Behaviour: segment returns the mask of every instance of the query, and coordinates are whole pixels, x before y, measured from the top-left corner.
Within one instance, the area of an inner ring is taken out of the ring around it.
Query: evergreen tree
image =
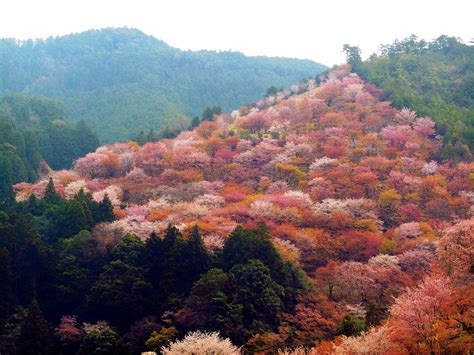
[[[21,324],[21,328],[17,346],[18,352],[19,354],[32,355],[47,355],[51,354],[52,348],[52,337],[50,325],[44,317],[35,298],[28,307],[26,316]]]
[[[161,132],[160,134],[163,139],[171,139],[175,137],[176,137],[177,134],[171,130],[170,129],[167,125]]]
[[[4,247],[0,249],[0,323],[12,312],[14,303],[14,297],[12,287],[12,282],[11,261],[10,254],[8,250]]]
[[[163,245],[165,252],[169,251],[174,244],[178,238],[182,238],[182,235],[178,228],[169,224],[166,230],[165,229],[165,234],[163,240]]]
[[[210,258],[205,247],[197,226],[192,227],[191,234],[186,242],[186,248],[184,251],[184,256],[180,274],[178,277],[181,281],[184,290],[189,291],[196,280],[209,269]]]
[[[72,157],[76,156],[79,157],[84,155],[90,152],[95,150],[99,145],[99,140],[97,136],[86,124],[84,120],[80,120],[74,129],[75,145],[75,153]]]
[[[136,236],[131,234],[126,234],[120,241],[111,251],[111,256],[113,260],[119,260],[130,265],[141,267],[144,263],[143,261],[145,249],[144,243]]]
[[[189,329],[198,329],[210,331],[219,331],[223,336],[228,337],[235,341],[240,340],[245,331],[245,326],[243,322],[242,315],[243,305],[235,302],[235,296],[237,292],[235,283],[232,278],[221,269],[213,268],[199,278],[194,285],[192,289],[191,294],[186,301],[184,307],[177,312],[176,316],[178,324]]]
[[[161,280],[162,275],[163,271],[162,264],[162,259],[165,252],[164,244],[161,238],[154,233],[150,237],[146,242],[145,247],[145,265],[148,270],[148,274],[147,278],[152,284],[155,290],[157,289]]]
[[[98,209],[95,215],[94,216],[95,223],[106,222],[110,222],[114,220],[115,220],[115,216],[113,212],[113,206],[107,194],[106,193],[103,199],[99,204]]]
[[[37,171],[39,168],[39,163],[41,159],[41,155],[38,141],[36,135],[30,130],[28,130],[24,132],[25,137],[25,141],[29,143],[26,146],[26,157],[29,164],[34,171]]]
[[[61,198],[59,194],[56,191],[53,180],[50,176],[48,184],[46,188],[43,200],[48,203],[51,204],[57,204],[60,202]]]
[[[363,78],[367,78],[367,72],[363,65],[360,48],[356,46],[351,46],[347,44],[344,44],[343,49],[343,53],[344,51],[346,55],[346,59],[347,63],[351,65],[353,71]]]
[[[102,329],[94,330],[86,334],[80,347],[78,351],[78,355],[117,355],[126,354],[123,342],[120,336],[113,330],[109,327]]]
[[[356,336],[367,330],[367,327],[365,321],[354,316],[350,314],[346,314],[339,324],[338,327],[338,333],[342,335],[349,336]]]
[[[284,90],[282,89],[279,90],[276,86],[270,86],[266,91],[266,96],[268,96],[266,97],[275,95],[279,92],[278,91],[282,90],[280,91]]]
[[[250,260],[245,263],[233,267],[229,272],[235,280],[237,287],[237,302],[243,305],[243,320],[249,335],[254,331],[269,330],[278,325],[278,315],[283,307],[282,299],[279,297],[283,295],[283,288],[272,279],[269,268],[258,260]]]
[[[13,183],[13,171],[11,163],[5,155],[0,153],[0,208],[8,206],[13,202],[14,198],[13,190],[11,186]]]
[[[289,263],[283,261],[280,255],[275,248],[268,235],[268,227],[264,224],[260,224],[258,229],[245,229],[239,226],[234,230],[226,241],[222,252],[219,258],[219,263],[226,272],[236,266],[247,262],[250,260],[258,260],[264,264],[270,271],[272,279],[285,289],[284,295],[285,307],[290,311],[296,303],[296,298],[300,293],[309,288],[306,276]]]
[[[64,213],[62,221],[60,225],[62,234],[63,237],[68,236],[72,236],[78,233],[82,230],[88,230],[92,227],[93,223],[91,213],[88,206],[86,202],[77,197],[67,202],[66,206],[63,213]]]
[[[174,305],[180,302],[180,298],[185,290],[190,287],[188,283],[182,282],[180,278],[184,273],[185,268],[183,266],[186,255],[186,242],[179,231],[177,232],[173,229],[168,228],[168,230],[163,241],[164,253],[160,268],[162,271],[162,277],[160,281],[159,287],[162,292],[162,299],[165,304]]]
[[[194,129],[195,127],[199,126],[200,122],[200,120],[198,116],[194,116],[192,120],[191,121],[190,125],[190,129]]]
[[[88,298],[89,309],[91,313],[112,321],[123,328],[132,322],[145,315],[148,310],[152,288],[151,284],[146,281],[144,271],[140,268],[119,260],[114,260],[104,267],[103,271],[90,290]]]
[[[153,244],[155,245],[157,254],[161,254],[160,259],[155,259],[156,261],[152,268],[157,271],[160,276],[159,283],[159,288],[161,291],[161,298],[164,303],[170,305],[176,305],[181,302],[182,297],[186,295],[190,290],[194,282],[204,273],[209,269],[209,257],[200,236],[197,228],[194,228],[189,239],[185,240],[177,228],[172,226],[168,226],[161,244],[154,240]]]
[[[202,115],[202,121],[208,120],[212,120],[214,116],[214,115],[218,115],[222,113],[222,108],[219,106],[214,106],[212,107],[207,107],[203,110]]]
[[[27,213],[31,213],[32,215],[36,216],[40,215],[43,211],[44,210],[43,201],[38,199],[34,193],[32,193],[29,198],[26,204],[27,208]]]
[[[159,140],[159,136],[157,135],[153,129],[150,129],[148,133],[146,138],[147,142],[155,142]]]
[[[137,143],[142,146],[146,143],[147,143],[147,137],[145,135],[144,131],[141,131],[139,135],[137,135],[134,139],[133,137],[133,141]]]

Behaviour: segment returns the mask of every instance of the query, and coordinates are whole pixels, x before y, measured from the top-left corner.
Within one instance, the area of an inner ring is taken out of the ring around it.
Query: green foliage
[[[16,301],[23,306],[27,306],[35,297],[40,303],[43,310],[48,312],[52,310],[52,305],[57,294],[55,284],[57,281],[57,260],[52,249],[44,243],[41,239],[36,226],[34,218],[30,215],[17,215],[13,213],[8,217],[1,220],[0,230],[2,238],[0,240],[0,248],[5,248],[8,252],[10,260],[10,266],[12,281],[12,286]],[[15,303],[10,303],[10,307],[14,307]]]
[[[347,63],[351,65],[354,72],[357,72],[361,77],[365,79],[366,75],[366,73],[363,67],[360,48],[356,46],[351,46],[347,44],[346,43],[343,47],[343,51],[344,51],[346,55],[346,59]]]
[[[28,311],[35,327],[25,325],[25,316],[15,323],[12,319],[17,306],[25,306],[37,299],[46,319],[54,321],[66,314],[81,314],[86,319],[108,319],[114,328],[88,330],[78,345],[80,354],[122,353],[125,347],[116,330],[122,333],[149,314],[165,314],[169,309],[176,313],[177,323],[157,323],[146,334],[136,333],[143,340],[132,345],[140,351],[146,346],[163,345],[184,330],[198,327],[204,330],[217,330],[241,344],[260,331],[274,331],[279,327],[281,313],[294,309],[296,297],[307,290],[305,280],[292,265],[283,261],[270,242],[267,227],[262,224],[255,230],[238,228],[227,241],[223,252],[212,257],[207,253],[197,226],[185,238],[176,227],[169,226],[161,238],[154,234],[145,243],[135,236],[126,235],[111,246],[104,246],[90,230],[102,218],[95,218],[91,211],[99,211],[99,204],[82,191],[70,200],[65,200],[56,194],[54,183],[50,181],[46,199],[39,200],[33,197],[23,203],[14,203],[12,213],[0,212],[0,270],[1,274],[0,325],[7,338],[0,339],[0,350],[4,350],[31,336],[31,343],[24,342],[38,354],[51,345],[50,328],[34,307]],[[211,265],[222,265],[225,269],[211,268]]]
[[[14,198],[13,190],[12,190],[11,186],[13,182],[13,172],[12,165],[9,159],[2,154],[0,154],[0,208],[7,206],[11,204]]]
[[[211,119],[215,116],[213,115],[218,115],[222,113],[222,108],[219,106],[214,106],[212,107],[207,107],[203,110],[202,115],[202,120],[213,120]]]
[[[60,200],[61,198],[57,192],[56,191],[53,180],[54,179],[50,178],[47,186],[45,192],[43,200],[47,203],[53,204],[57,204]]]
[[[200,235],[196,228],[189,239],[184,239],[178,229],[173,226],[169,226],[162,241],[157,236],[153,236],[148,240],[146,245],[149,271],[152,284],[160,289],[161,293],[157,296],[162,300],[162,305],[173,305],[180,302],[182,297],[188,293],[196,280],[209,269],[210,257],[205,249]]]
[[[137,266],[141,264],[145,249],[144,243],[137,237],[133,235],[128,234],[122,238],[118,244],[113,248],[111,252],[111,256],[113,260],[119,260],[130,265],[135,265]]]
[[[230,274],[233,278],[237,286],[237,296],[239,303],[243,305],[242,315],[244,323],[248,329],[270,330],[272,326],[278,325],[278,314],[283,308],[283,302],[281,298],[284,292],[283,287],[278,284],[271,276],[270,269],[259,260],[250,260],[244,263],[235,266],[230,270]]]
[[[351,336],[356,336],[367,330],[367,326],[364,320],[358,318],[350,314],[346,314],[341,321],[338,326],[338,333],[342,335]]]
[[[304,276],[288,263],[283,261],[280,255],[277,251],[266,233],[266,226],[264,225],[255,230],[237,227],[225,242],[224,248],[220,257],[220,262],[224,270],[228,271],[233,267],[251,260],[260,260],[270,271],[273,279],[278,283],[284,287],[285,291],[286,304],[291,307],[294,303],[298,292],[308,288],[307,282]]]
[[[278,315],[285,310],[289,311],[293,308],[297,295],[303,293],[307,286],[304,279],[290,264],[284,263],[266,234],[267,227],[263,224],[259,229],[254,230],[238,227],[227,240],[218,261],[222,268],[215,268],[211,269],[196,281],[184,306],[177,314],[177,322],[188,329],[198,329],[210,331],[216,331],[238,343],[244,343],[256,332],[269,331],[273,330],[278,326],[279,320]]]
[[[106,329],[96,330],[86,334],[77,354],[82,355],[102,355],[117,354],[117,355],[126,354],[122,339],[115,331],[108,327],[104,328]]]
[[[383,46],[380,55],[373,55],[362,64],[356,56],[358,47],[344,46],[344,50],[348,53],[348,63],[352,64],[354,71],[370,82],[384,89],[389,100],[399,108],[407,107],[416,111],[419,116],[431,116],[436,122],[437,133],[443,135],[445,146],[441,158],[445,159],[454,157],[458,159],[471,159],[474,146],[474,47],[463,44],[454,37],[442,36],[430,43],[412,36],[402,41],[396,41],[390,45]]]
[[[150,349],[159,349],[169,344],[169,342],[175,338],[177,334],[177,331],[175,327],[171,326],[172,327],[163,327],[159,332],[153,331],[149,338],[145,343],[146,347]]]
[[[126,263],[120,260],[114,260],[105,266],[97,281],[90,290],[88,300],[89,307],[92,314],[109,319],[122,326],[144,315],[148,308],[152,285],[145,280],[144,272],[141,268]]]
[[[176,125],[176,127],[170,129],[168,125],[162,129],[156,134],[154,129],[150,129],[146,135],[144,131],[142,131],[131,140],[143,146],[145,143],[152,142],[156,142],[162,139],[170,139],[176,137],[183,129],[188,128],[187,119],[186,121],[186,125],[182,126]],[[190,128],[196,127],[200,122],[199,117],[196,126],[192,127],[192,121]]]
[[[200,122],[200,120],[198,116],[194,116],[192,120],[191,119],[190,128],[192,129],[198,126]]]
[[[113,211],[113,206],[109,198],[106,193],[103,199],[99,204],[97,210],[93,211],[93,215],[96,223],[105,222],[109,222],[115,220],[115,217]]]
[[[11,261],[10,254],[7,248],[3,247],[0,250],[0,295],[3,297],[0,297],[0,319],[3,319],[11,313],[13,309],[12,305],[15,303],[13,291],[13,283],[11,267]]]
[[[25,41],[20,44],[14,40],[4,39],[0,41],[0,56],[3,68],[0,80],[5,91],[29,92],[63,100],[71,117],[78,122],[82,118],[100,135],[101,141],[108,143],[113,141],[129,139],[139,134],[141,130],[168,128],[174,132],[177,116],[191,117],[201,112],[210,103],[215,103],[227,111],[256,100],[264,94],[267,87],[272,84],[281,87],[287,87],[308,77],[313,77],[325,69],[323,65],[307,60],[261,57],[247,57],[238,52],[184,51],[171,47],[163,42],[134,29],[120,28],[111,28],[37,41]],[[49,114],[57,113],[53,110]]]
[[[266,94],[267,97],[270,96],[276,95],[279,91],[283,91],[283,88],[278,89],[277,87],[272,85],[268,89],[267,87]]]
[[[64,120],[65,110],[61,103],[57,101],[36,96],[25,96],[18,94],[8,94],[0,99],[0,155],[10,163],[12,174],[12,183],[27,181],[33,181],[37,176],[40,166],[40,160],[45,160],[53,169],[69,168],[74,160],[95,149],[99,146],[98,138],[86,125],[84,121],[79,121],[74,128]]]
[[[248,336],[245,330],[242,315],[243,305],[235,298],[236,292],[235,284],[231,278],[221,269],[214,268],[210,270],[199,279],[193,286],[190,297],[186,301],[185,305],[177,314],[179,324],[192,329],[218,330],[224,335],[236,339],[241,339]]]
[[[33,300],[27,310],[26,316],[21,323],[21,328],[17,346],[18,353],[28,355],[47,355],[51,353],[52,348],[51,329],[49,324],[43,315],[36,300]]]

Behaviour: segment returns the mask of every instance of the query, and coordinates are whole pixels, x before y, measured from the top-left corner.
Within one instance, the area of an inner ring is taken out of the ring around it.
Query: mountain
[[[437,123],[437,132],[444,136],[445,144],[441,157],[448,159],[455,157],[459,159],[471,159],[474,148],[474,46],[465,44],[453,37],[442,36],[430,42],[420,40],[413,35],[404,40],[396,41],[392,44],[382,46],[380,54],[374,54],[367,60],[362,62],[360,58],[360,49],[357,47],[345,46],[348,57],[348,62],[352,64],[356,72],[368,81],[385,90],[387,99],[391,100],[397,108],[407,107],[416,110],[419,115],[426,115],[432,117]]]
[[[295,82],[315,76],[327,68],[322,65],[308,60],[262,57],[247,57],[238,52],[184,51],[169,46],[165,43],[134,29],[120,28],[108,28],[42,40],[17,41],[12,39],[0,40],[0,94],[11,91],[29,94],[38,94],[65,101],[68,115],[73,120],[84,120],[99,136],[104,143],[131,139],[143,130],[187,126],[190,120],[182,117],[199,115],[205,107],[217,105],[228,111],[254,101],[264,95],[267,88],[271,86],[287,88]]]
[[[0,99],[0,200],[9,195],[9,185],[23,181],[35,181],[42,167],[40,163],[44,161],[54,169],[70,168],[74,160],[96,149],[99,144],[97,136],[81,120],[74,126],[65,120],[65,109],[61,102],[36,96],[26,96],[19,94],[8,94]]]
[[[117,347],[127,345],[129,354],[153,349],[182,338],[188,331],[216,331],[250,353],[277,353],[279,348],[316,347],[313,353],[457,353],[474,347],[470,326],[474,304],[472,289],[472,247],[474,233],[472,163],[433,160],[443,148],[443,137],[436,136],[436,122],[409,109],[397,109],[382,98],[385,91],[363,80],[346,65],[333,69],[328,75],[299,84],[292,95],[281,91],[227,114],[217,114],[173,138],[139,145],[135,142],[108,144],[77,160],[71,170],[53,171],[35,184],[15,184],[17,202],[11,208],[33,224],[39,225],[35,252],[28,252],[30,244],[6,243],[18,233],[25,240],[33,228],[20,228],[18,218],[0,217],[7,238],[0,239],[0,252],[11,257],[0,258],[2,269],[13,271],[1,273],[3,292],[14,289],[18,300],[2,297],[3,308],[13,313],[16,305],[29,306],[34,294],[47,319],[57,325],[55,336],[61,349],[82,349],[78,353],[90,353],[102,343]],[[35,255],[35,274],[26,273],[22,255]],[[15,328],[9,325],[6,339],[15,339]],[[31,329],[27,322],[17,328]]]

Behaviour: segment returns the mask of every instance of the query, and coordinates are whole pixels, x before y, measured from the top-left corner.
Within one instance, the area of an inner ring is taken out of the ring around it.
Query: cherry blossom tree
[[[65,315],[61,317],[59,325],[55,329],[55,334],[62,342],[67,343],[76,343],[80,341],[86,332],[78,326],[77,316]]]
[[[423,117],[416,119],[416,120],[413,125],[413,130],[420,135],[425,138],[433,136],[435,132],[435,123],[431,118],[427,117]]]
[[[473,219],[462,221],[450,228],[446,230],[440,242],[438,253],[441,264],[448,274],[453,276],[455,278],[472,277],[474,266],[474,217]]]
[[[390,317],[389,325],[391,329],[391,340],[402,344],[411,352],[425,353],[426,352],[435,353],[443,351],[457,351],[472,347],[474,342],[468,335],[469,327],[465,322],[474,306],[472,298],[466,299],[457,292],[449,278],[443,275],[435,274],[426,278],[417,286],[408,290],[397,298],[390,309]]]
[[[392,354],[403,353],[404,349],[398,344],[390,339],[391,330],[385,326],[374,328],[368,332],[359,336],[350,337],[342,336],[341,341],[335,347],[334,354],[371,354],[394,353]]]
[[[89,192],[86,181],[81,179],[81,180],[74,181],[68,184],[65,189],[64,194],[65,192],[65,197],[69,199],[73,198],[75,196],[82,190],[86,193],[88,193]]]
[[[172,343],[167,347],[162,348],[161,351],[164,355],[188,355],[197,354],[210,355],[217,354],[240,355],[241,353],[240,349],[232,344],[229,339],[222,339],[217,332],[206,333],[206,332],[195,331],[187,334],[183,339]]]
[[[406,124],[410,125],[416,121],[417,116],[416,112],[407,108],[404,108],[395,114],[395,120],[400,123],[402,124]]]

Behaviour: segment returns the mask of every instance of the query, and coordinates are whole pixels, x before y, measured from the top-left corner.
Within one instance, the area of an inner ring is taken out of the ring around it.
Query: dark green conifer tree
[[[12,165],[10,161],[4,154],[0,154],[0,209],[11,205],[14,199],[14,196],[12,188],[13,180],[13,172]]]
[[[60,195],[56,192],[55,186],[52,178],[50,177],[48,184],[46,188],[43,200],[48,203],[51,204],[57,204],[59,203],[61,199]]]
[[[43,315],[35,298],[28,307],[26,316],[21,324],[20,333],[18,340],[17,348],[19,354],[32,355],[47,355],[51,354],[52,348],[52,340],[51,327]]]
[[[11,260],[9,251],[4,247],[0,249],[0,322],[13,311],[14,302],[14,298],[12,286]]]
[[[105,222],[109,222],[115,220],[115,216],[113,212],[113,206],[107,194],[106,193],[103,199],[99,204],[97,214],[98,215],[94,217],[96,223]]]

